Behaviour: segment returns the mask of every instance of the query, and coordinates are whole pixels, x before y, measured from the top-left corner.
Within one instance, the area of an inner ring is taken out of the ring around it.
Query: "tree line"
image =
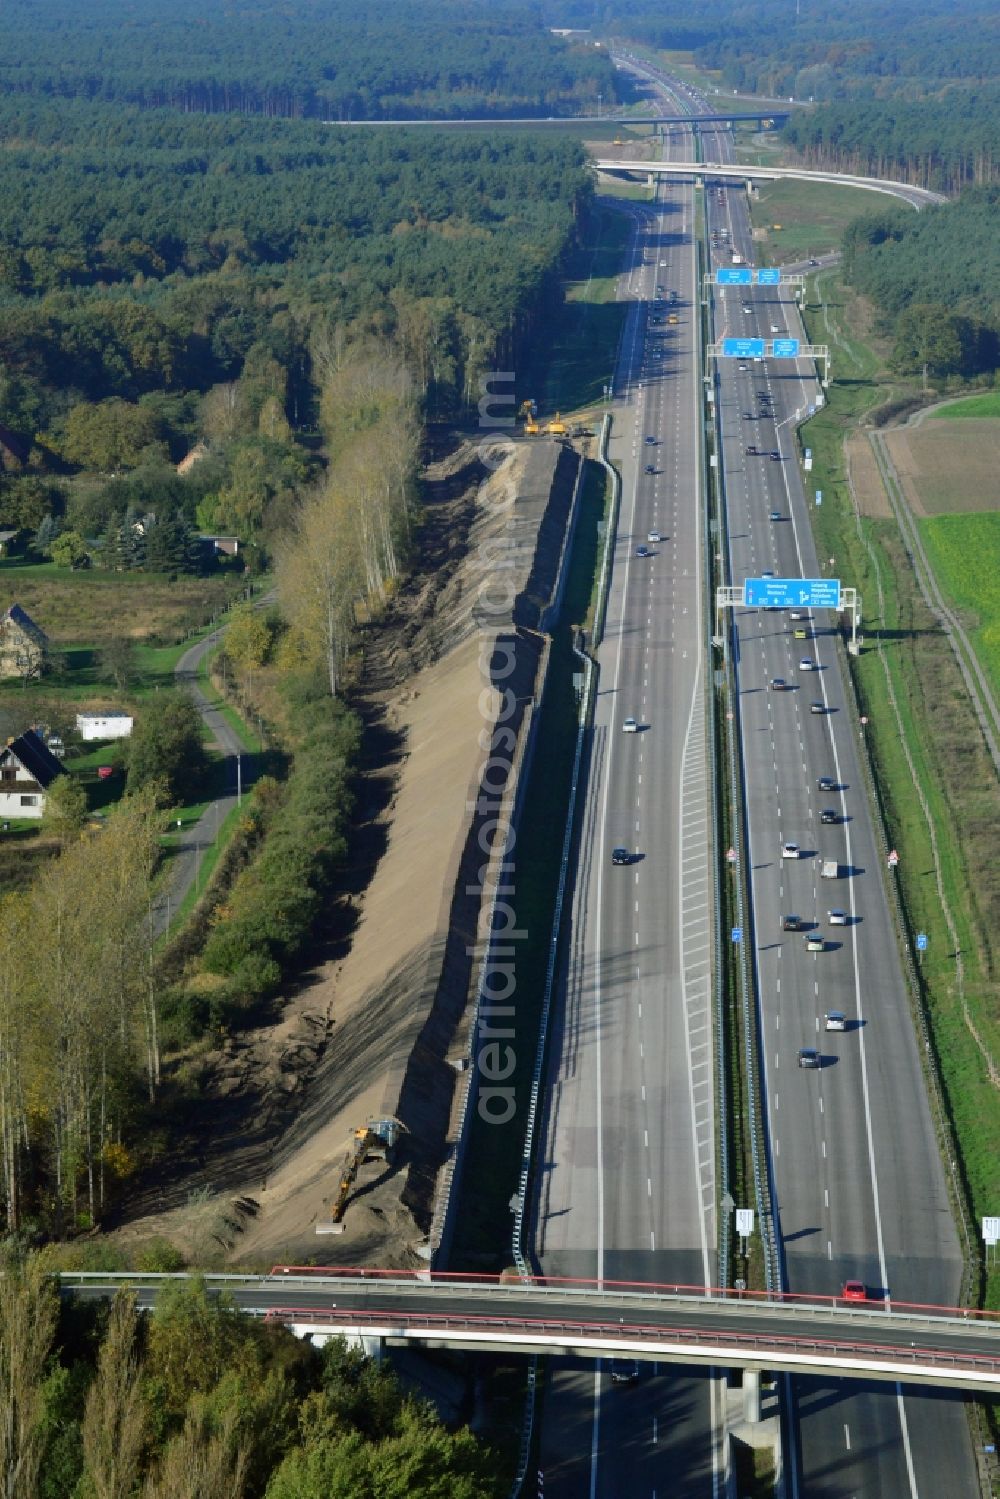
[[[496,1455],[464,1427],[451,1431],[427,1403],[403,1391],[393,1371],[334,1339],[320,1351],[278,1326],[268,1326],[241,1313],[227,1297],[210,1297],[200,1281],[165,1287],[152,1314],[138,1311],[133,1293],[121,1292],[112,1304],[61,1302],[43,1258],[7,1252],[0,1277],[0,1463],[6,1499],[333,1499],[493,1499],[500,1494]]]
[[[618,96],[616,74],[605,52],[551,35],[534,7],[520,4],[489,8],[456,0],[382,0],[376,18],[368,19],[348,0],[308,0],[292,9],[269,0],[237,15],[220,0],[177,0],[167,9],[150,0],[97,0],[69,11],[56,0],[10,0],[4,15],[4,46],[0,64],[0,90],[54,98],[78,98],[202,112],[351,120],[408,115],[447,118],[463,115],[556,115],[594,108],[600,95],[609,103]]]
[[[973,376],[994,371],[1000,364],[1000,303],[996,291],[1000,269],[1000,185],[966,190],[956,201],[916,213],[899,207],[889,207],[855,220],[846,230],[843,243],[843,274],[848,281],[873,301],[880,315],[882,330],[894,339],[893,363],[901,372],[918,373],[925,367],[931,374]]]
[[[851,0],[795,6],[783,0],[694,0],[673,11],[652,6],[648,0],[612,0],[596,14],[586,0],[546,0],[543,13],[554,25],[600,26],[605,35],[628,37],[662,49],[690,51],[700,68],[718,70],[729,88],[799,100],[819,100],[918,97],[935,92],[943,83],[985,84],[1000,75],[1000,20],[994,6],[982,0],[872,0],[861,8]]]
[[[806,164],[895,179],[955,195],[968,186],[990,183],[1000,178],[1000,87],[946,88],[940,95],[915,101],[896,98],[889,100],[869,99],[830,103],[810,112],[795,112],[783,128],[782,137],[797,149]]]

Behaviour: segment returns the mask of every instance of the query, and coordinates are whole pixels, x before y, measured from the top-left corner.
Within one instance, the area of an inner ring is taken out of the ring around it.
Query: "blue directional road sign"
[[[743,603],[745,607],[758,608],[778,608],[799,607],[840,609],[841,580],[835,579],[766,578],[747,578],[744,582]]]
[[[793,338],[782,338],[773,340],[773,357],[780,358],[794,358],[798,357],[800,346],[800,340]]]
[[[760,338],[724,338],[722,346],[723,357],[729,357],[750,358],[763,357],[765,345],[764,340]]]
[[[721,286],[730,285],[748,285],[752,283],[752,272],[750,268],[735,267],[731,268],[719,268],[716,272],[716,284]]]
[[[926,950],[928,945],[927,933],[922,932],[917,934],[916,939],[916,948],[918,952],[922,952]]]
[[[756,280],[758,285],[779,285],[781,281],[781,275],[780,268],[765,268],[756,271]]]
[[[738,927],[732,927],[732,940],[734,944],[739,944],[742,939],[742,928]]]

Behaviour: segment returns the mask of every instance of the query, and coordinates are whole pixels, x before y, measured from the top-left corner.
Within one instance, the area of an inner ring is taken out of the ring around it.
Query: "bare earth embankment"
[[[456,1073],[450,1061],[465,1051],[478,905],[465,899],[470,861],[470,817],[495,706],[475,611],[495,555],[490,545],[511,532],[518,488],[550,482],[557,451],[548,443],[515,448],[490,478],[467,446],[428,472],[441,512],[431,506],[422,566],[408,582],[389,619],[372,631],[365,645],[364,713],[381,738],[397,746],[378,810],[359,845],[375,865],[369,879],[363,871],[352,899],[356,917],[348,949],[307,975],[287,998],[278,1023],[233,1038],[206,1075],[205,1088],[219,1127],[200,1146],[194,1169],[173,1173],[168,1186],[142,1192],[135,1217],[117,1235],[134,1249],[154,1235],[165,1236],[197,1264],[226,1257],[232,1263],[303,1262],[413,1264],[427,1235],[437,1172],[447,1154],[456,1106]],[[355,1127],[381,1115],[399,1116],[407,1126],[393,1170],[373,1161],[360,1171],[341,1236],[317,1236],[315,1224],[326,1220]]]

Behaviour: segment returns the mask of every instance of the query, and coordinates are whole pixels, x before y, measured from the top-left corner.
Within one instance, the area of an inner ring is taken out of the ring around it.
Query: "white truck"
[[[820,873],[822,878],[827,879],[837,879],[840,875],[840,866],[837,860],[831,859],[823,859],[821,862],[821,868]]]

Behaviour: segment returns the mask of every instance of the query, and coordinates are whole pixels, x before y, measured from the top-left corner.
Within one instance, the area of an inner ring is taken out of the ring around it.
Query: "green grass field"
[[[947,420],[977,418],[1000,418],[1000,391],[992,391],[951,402],[937,410],[928,413],[928,420]]]
[[[517,373],[518,400],[533,396],[538,403],[540,416],[544,419],[559,411],[566,415],[601,402],[603,386],[611,379],[620,335],[626,313],[626,305],[615,301],[617,278],[632,225],[627,214],[596,205],[587,241],[576,251],[569,264],[564,285],[566,299],[534,343],[530,363]]]
[[[767,238],[759,243],[758,257],[761,263],[775,264],[839,250],[844,229],[849,222],[858,216],[875,211],[884,201],[881,195],[862,189],[788,180],[761,185],[759,193],[752,201],[751,214],[754,230],[766,230]]]
[[[989,673],[996,691],[1000,692],[1000,511],[933,516],[919,521],[920,533],[939,584],[958,610],[975,622],[970,634],[979,656]]]

